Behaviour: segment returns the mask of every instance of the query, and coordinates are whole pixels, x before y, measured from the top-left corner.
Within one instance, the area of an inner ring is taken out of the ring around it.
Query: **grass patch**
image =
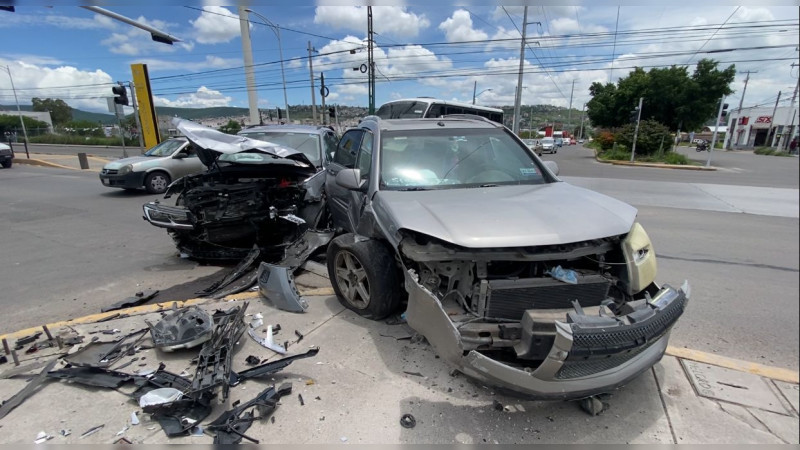
[[[660,157],[655,155],[643,156],[637,156],[634,161],[638,162],[657,163],[675,165],[698,165],[681,154],[673,152],[666,152]],[[598,158],[605,161],[630,161],[631,153],[623,148],[618,148],[615,150],[610,150],[598,153]]]
[[[787,157],[791,156],[789,153],[781,150],[775,149],[768,147],[759,147],[754,150],[754,153],[760,155],[778,156],[783,157]]]

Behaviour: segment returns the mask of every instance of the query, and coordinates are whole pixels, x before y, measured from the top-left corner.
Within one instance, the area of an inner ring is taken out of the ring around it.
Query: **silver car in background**
[[[665,353],[671,328],[683,313],[690,295],[688,281],[679,288],[656,284],[656,258],[650,238],[636,219],[637,209],[615,199],[559,181],[557,164],[539,159],[507,129],[486,119],[456,118],[383,120],[371,115],[343,135],[327,171],[326,188],[333,225],[344,232],[329,243],[327,255],[328,272],[337,297],[344,306],[367,318],[380,319],[404,308],[408,324],[427,339],[442,359],[469,377],[530,398],[561,399],[580,398],[614,390],[653,366]]]
[[[199,159],[193,146],[185,138],[173,138],[164,141],[153,147],[141,156],[125,158],[111,162],[105,165],[101,171],[99,177],[104,186],[133,190],[144,188],[149,194],[160,194],[165,192],[172,181],[187,175],[202,172],[207,169]]]

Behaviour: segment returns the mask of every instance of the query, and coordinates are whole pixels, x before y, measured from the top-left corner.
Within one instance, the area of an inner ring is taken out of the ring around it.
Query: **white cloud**
[[[74,108],[102,112],[107,112],[107,104],[105,97],[111,97],[112,77],[101,70],[89,71],[70,66],[62,65],[51,67],[44,64],[30,63],[38,58],[30,58],[25,62],[0,59],[0,65],[8,66],[13,75],[15,87],[20,104],[29,104],[32,97],[61,99]],[[8,92],[9,96],[1,95],[2,103],[7,104],[14,102],[8,75],[0,73],[0,92]]]
[[[240,23],[238,13],[232,12],[225,8],[220,6],[204,6],[203,11],[197,19],[189,22],[193,25],[197,42],[204,44],[209,44],[226,43],[241,35]]]
[[[388,34],[396,37],[411,38],[418,36],[420,31],[430,26],[430,22],[424,14],[418,15],[408,11],[406,7],[394,6],[376,6],[372,7],[373,15],[373,29],[378,34]],[[367,29],[367,8],[363,6],[317,6],[313,23],[328,26],[333,28],[361,32],[366,35]]]
[[[560,17],[550,21],[549,28],[551,33],[555,35],[560,34],[590,33],[605,32],[609,30],[602,26],[595,25],[588,23],[580,23],[575,19],[568,17]]]
[[[166,98],[154,96],[154,102],[156,106],[174,107],[197,108],[212,107],[229,106],[232,100],[232,98],[223,94],[219,91],[209,89],[202,85],[195,93],[180,95],[174,100],[170,100]]]
[[[470,13],[468,11],[459,9],[455,11],[451,17],[439,24],[438,29],[444,32],[447,42],[459,42],[484,40],[488,39],[488,34],[481,30],[474,29]]]
[[[140,63],[147,64],[149,72],[176,70],[176,71],[193,72],[208,70],[237,67],[242,65],[242,60],[237,58],[223,58],[212,55],[206,55],[205,59],[200,61],[180,61],[160,59],[153,58],[141,59],[136,60],[136,63]]]

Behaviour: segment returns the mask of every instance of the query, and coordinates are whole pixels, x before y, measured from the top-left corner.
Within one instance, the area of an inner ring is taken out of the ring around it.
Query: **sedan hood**
[[[503,186],[485,188],[432,190],[428,191],[378,191],[373,200],[373,207],[378,218],[392,234],[403,229],[415,231],[467,248],[496,248],[549,245],[584,241],[627,233],[633,225],[637,211],[634,207],[607,196],[562,182],[541,185]]]
[[[104,165],[105,169],[117,170],[126,165],[162,159],[164,157],[155,157],[139,156],[135,156],[112,161]]]
[[[251,151],[261,152],[306,163],[313,166],[303,153],[291,148],[264,141],[253,139],[238,135],[232,135],[183,119],[175,117],[172,122],[183,135],[196,146],[198,157],[209,169],[221,154],[232,154]]]

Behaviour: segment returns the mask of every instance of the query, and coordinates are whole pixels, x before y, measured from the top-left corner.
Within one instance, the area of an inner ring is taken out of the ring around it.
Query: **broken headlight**
[[[654,250],[649,237],[642,226],[637,222],[633,226],[627,236],[622,243],[623,252],[627,268],[628,282],[628,294],[632,295],[641,291],[655,280],[656,272],[656,259]]]
[[[129,165],[122,166],[118,171],[118,175],[125,175],[131,172],[133,168],[131,164],[127,164]]]

